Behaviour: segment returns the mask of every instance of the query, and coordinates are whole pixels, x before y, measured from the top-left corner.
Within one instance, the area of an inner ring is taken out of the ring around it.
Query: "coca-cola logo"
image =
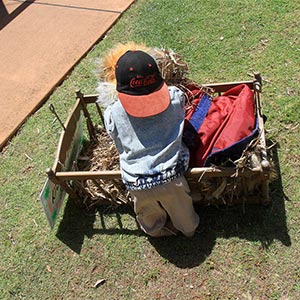
[[[155,75],[156,74],[151,74],[144,77],[140,77],[132,78],[130,81],[130,87],[132,88],[143,87],[151,85],[155,83],[156,82]]]

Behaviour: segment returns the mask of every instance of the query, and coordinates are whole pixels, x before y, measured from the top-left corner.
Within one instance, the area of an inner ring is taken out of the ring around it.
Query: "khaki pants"
[[[172,223],[175,228],[180,231],[186,236],[190,237],[194,235],[195,230],[199,223],[199,217],[194,209],[192,199],[188,193],[190,192],[189,187],[183,175],[167,184],[158,186],[148,190],[130,191],[134,202],[134,210],[136,214],[136,217],[143,231],[149,235],[155,237],[171,235],[172,231],[168,230],[166,225],[168,216],[169,216]]]

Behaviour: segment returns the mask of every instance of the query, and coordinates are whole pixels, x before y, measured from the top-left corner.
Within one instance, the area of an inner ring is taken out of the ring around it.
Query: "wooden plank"
[[[221,93],[226,91],[229,90],[229,89],[241,84],[245,84],[249,86],[249,88],[253,89],[254,85],[254,81],[252,80],[248,81],[239,81],[235,82],[219,83],[211,83],[203,84],[202,86],[211,88],[212,89],[217,93]],[[97,101],[98,95],[99,94],[90,94],[88,95],[84,95],[83,98],[84,102],[87,104],[95,103]]]
[[[186,177],[191,178],[197,178],[203,176],[203,178],[208,177],[230,177],[236,174],[240,177],[250,177],[254,175],[260,175],[267,178],[269,176],[268,172],[262,172],[259,168],[252,170],[249,169],[241,170],[237,173],[236,168],[226,168],[222,169],[210,168],[193,168],[188,170],[185,174]],[[59,172],[55,173],[56,177],[62,180],[76,180],[99,179],[107,180],[116,179],[121,179],[121,173],[120,169],[115,171],[83,171],[63,172]]]
[[[58,178],[62,180],[78,180],[97,179],[109,180],[114,179],[121,179],[121,171],[117,170],[118,171],[83,171],[63,172],[58,172],[54,175]]]
[[[250,89],[253,89],[253,80],[249,81],[245,81],[235,82],[219,83],[209,84],[205,84],[202,86],[207,87],[212,89],[217,93],[222,93],[236,86],[241,84],[245,84],[249,86]]]
[[[87,104],[95,103],[98,98],[98,94],[92,94],[90,95],[83,95],[83,101]]]
[[[65,164],[66,156],[73,139],[75,131],[77,127],[78,120],[79,122],[81,109],[80,100],[78,99],[75,104],[67,120],[64,124],[65,130],[62,130],[58,144],[56,156],[52,169],[54,172],[58,172],[62,170],[62,166]]]

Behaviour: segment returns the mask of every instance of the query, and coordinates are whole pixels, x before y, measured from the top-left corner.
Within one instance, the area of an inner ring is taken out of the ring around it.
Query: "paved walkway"
[[[112,1],[102,0],[53,0],[49,1],[37,0],[28,1],[14,0],[0,0],[0,150],[17,131],[29,115],[35,111],[72,68],[108,30],[126,9],[132,4],[135,0],[116,0]]]

